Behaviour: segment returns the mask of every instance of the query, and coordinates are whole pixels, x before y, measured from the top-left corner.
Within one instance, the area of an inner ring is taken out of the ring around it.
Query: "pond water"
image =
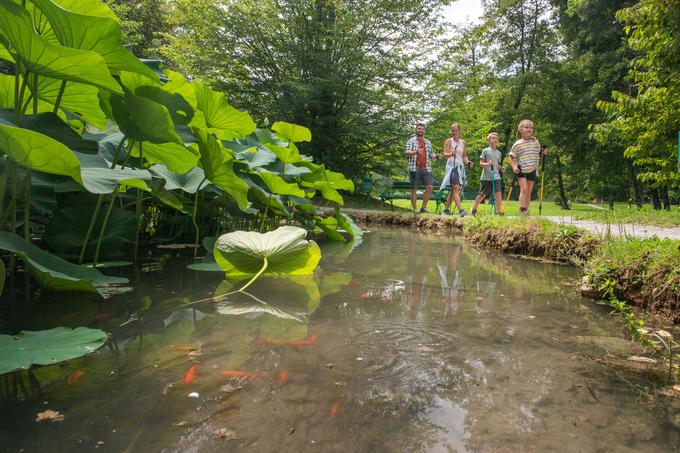
[[[37,370],[42,396],[28,401],[0,403],[0,451],[70,451],[74,450],[196,452],[244,450],[262,452],[295,451],[351,452],[396,451],[495,451],[680,451],[680,431],[671,421],[678,408],[644,395],[647,383],[597,365],[596,359],[627,346],[621,338],[621,327],[605,309],[575,295],[569,284],[578,276],[573,268],[527,261],[475,249],[458,239],[381,228],[366,234],[360,245],[328,244],[322,247],[324,255],[316,278],[262,278],[248,290],[255,298],[243,296],[220,304],[184,305],[229,290],[221,275],[186,270],[184,257],[177,251],[143,265],[131,278],[140,282],[134,292],[105,302],[72,294],[18,296],[1,304],[2,333],[43,329],[61,325],[98,327],[113,333],[111,344],[89,357]],[[36,414],[50,408],[64,415],[64,421],[35,423]]]

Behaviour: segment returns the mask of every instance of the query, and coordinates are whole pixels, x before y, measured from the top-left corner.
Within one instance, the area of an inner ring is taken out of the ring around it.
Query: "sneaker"
[[[496,213],[496,216],[504,216],[504,213],[503,212],[500,212]]]
[[[464,208],[459,210],[460,217],[464,217],[467,213]]]
[[[473,208],[471,211],[471,214],[473,217],[476,216],[477,210]]]
[[[443,210],[442,215],[446,216],[450,216],[451,214],[450,210],[448,209],[444,209],[444,212]]]
[[[422,208],[417,212],[420,214],[427,214],[430,212],[423,208]]]

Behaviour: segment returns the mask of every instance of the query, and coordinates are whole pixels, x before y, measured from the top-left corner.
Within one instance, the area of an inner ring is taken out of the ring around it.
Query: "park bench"
[[[393,200],[401,199],[410,200],[411,198],[411,186],[409,181],[393,181],[382,189],[379,196],[383,203],[389,201],[392,212],[394,209]],[[436,202],[436,213],[440,213],[442,205],[444,205],[448,197],[450,190],[448,187],[441,190],[433,190],[431,201]],[[418,188],[418,198],[421,199],[423,194],[424,186],[421,184]],[[434,182],[433,188],[439,187],[441,183],[439,182]]]

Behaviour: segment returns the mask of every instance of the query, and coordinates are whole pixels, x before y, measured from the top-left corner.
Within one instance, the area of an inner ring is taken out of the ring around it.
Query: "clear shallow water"
[[[454,239],[420,235],[405,231],[380,229],[368,234],[356,249],[339,244],[327,245],[317,278],[262,278],[249,291],[261,301],[243,296],[218,305],[183,307],[181,303],[210,297],[229,288],[219,275],[186,271],[182,257],[172,254],[139,270],[136,292],[107,302],[70,295],[47,295],[29,303],[22,300],[6,301],[0,310],[2,331],[85,325],[113,332],[112,344],[89,357],[37,371],[43,394],[38,400],[2,404],[0,412],[0,449],[7,451],[71,451],[75,449],[114,451],[408,451],[680,451],[680,431],[669,422],[677,408],[645,398],[634,386],[646,384],[592,365],[592,359],[626,347],[620,336],[620,327],[607,311],[575,295],[565,282],[576,277],[574,269],[525,261],[474,249]],[[66,418],[60,423],[35,423],[36,414],[46,409],[59,410]],[[73,383],[66,383],[77,369],[85,373]],[[194,379],[184,384],[186,373],[194,364]]]

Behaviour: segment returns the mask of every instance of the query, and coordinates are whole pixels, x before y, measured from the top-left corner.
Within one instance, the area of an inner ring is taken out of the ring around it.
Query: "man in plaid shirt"
[[[432,194],[433,186],[433,181],[430,164],[430,158],[438,159],[438,155],[433,152],[432,146],[429,140],[424,138],[426,127],[423,123],[418,123],[415,129],[415,136],[411,137],[407,142],[405,152],[408,157],[408,168],[410,177],[411,189],[411,201],[413,210],[416,211],[417,207],[417,189],[420,184],[425,185],[425,192],[423,195],[423,203],[419,213],[426,213],[427,204]]]

